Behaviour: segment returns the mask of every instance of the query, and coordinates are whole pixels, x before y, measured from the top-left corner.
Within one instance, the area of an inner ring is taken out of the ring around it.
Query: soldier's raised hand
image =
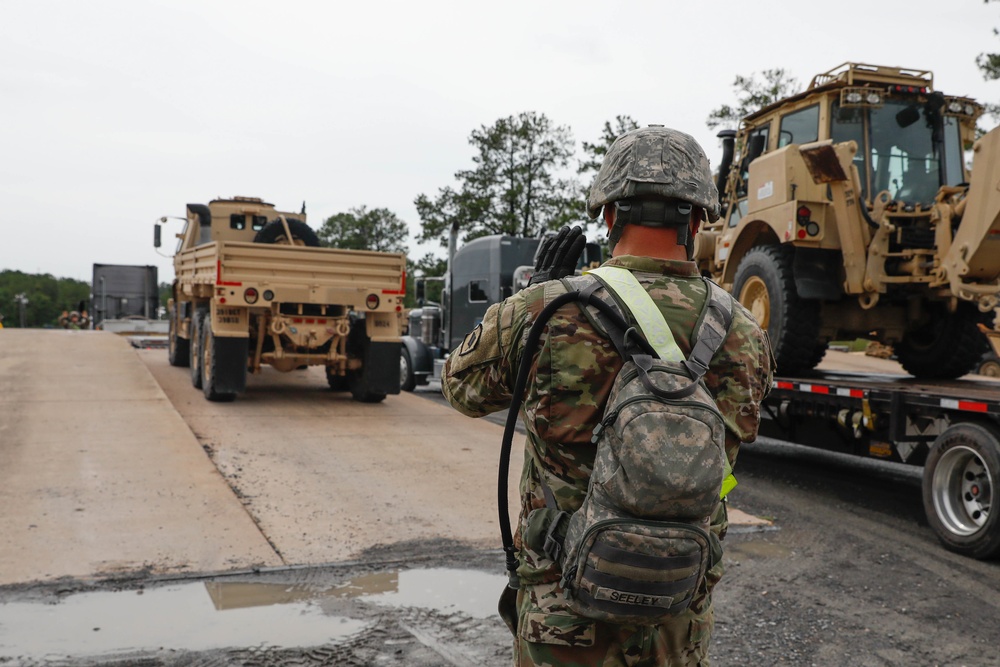
[[[561,278],[574,273],[586,244],[582,229],[578,226],[570,227],[564,226],[555,236],[551,236],[544,240],[538,254],[534,271],[528,285]]]

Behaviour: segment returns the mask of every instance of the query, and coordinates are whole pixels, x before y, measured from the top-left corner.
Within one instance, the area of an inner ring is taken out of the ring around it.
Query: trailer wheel
[[[923,502],[928,521],[946,549],[981,560],[1000,555],[1000,508],[996,507],[997,484],[1000,480],[1000,432],[995,428],[983,424],[961,423],[950,427],[941,434],[932,446],[923,474]]]
[[[400,365],[400,387],[402,391],[412,392],[416,385],[416,379],[410,354],[405,346],[401,346]]]
[[[190,341],[179,337],[177,330],[177,312],[172,312],[169,320],[168,343],[168,360],[171,366],[178,367],[187,367],[190,363]]]
[[[983,359],[978,369],[978,374],[989,377],[1000,377],[1000,358],[994,355],[988,354],[983,356]]]
[[[193,386],[198,389],[202,389],[202,357],[201,353],[202,337],[202,331],[205,320],[208,316],[208,312],[204,308],[199,308],[193,313],[190,329],[189,349],[191,380]]]
[[[928,322],[920,328],[906,333],[900,344],[895,347],[895,353],[904,370],[916,377],[939,379],[953,379],[971,372],[976,369],[980,359],[988,347],[988,342],[978,328],[981,316],[972,304],[961,304],[953,314],[942,308],[935,308]]]
[[[247,370],[247,338],[219,338],[215,336],[209,323],[203,322],[202,326],[201,347],[202,388],[205,399],[218,402],[226,402],[234,400],[238,394],[245,390]]]
[[[733,293],[767,332],[773,349],[778,371],[785,374],[793,374],[812,370],[825,355],[826,345],[818,341],[820,325],[819,303],[813,300],[801,299],[796,292],[793,269],[794,248],[786,245],[755,246],[740,260],[734,278]]]
[[[254,243],[290,244],[302,246],[319,247],[320,241],[315,231],[304,222],[293,218],[286,218],[292,237],[291,242],[287,237],[284,226],[280,219],[270,221],[254,236]]]

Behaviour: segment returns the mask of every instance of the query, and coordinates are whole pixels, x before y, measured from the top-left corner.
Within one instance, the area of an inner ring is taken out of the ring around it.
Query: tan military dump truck
[[[305,215],[276,211],[273,205],[256,198],[215,199],[207,205],[188,203],[186,221],[174,259],[175,278],[169,306],[169,362],[175,366],[190,366],[193,384],[211,401],[229,401],[245,390],[247,373],[257,373],[264,363],[280,371],[290,371],[312,365],[325,365],[329,386],[335,390],[350,390],[357,401],[376,402],[399,392],[402,305],[405,292],[405,258],[403,254],[321,248],[315,232],[305,223]],[[154,244],[160,246],[160,228],[157,224]]]
[[[867,337],[892,346],[907,372],[925,378],[954,378],[974,369],[989,343],[978,331],[980,324],[997,345],[1000,335],[997,309],[1000,277],[1000,127],[975,141],[975,125],[984,108],[970,98],[936,92],[930,71],[847,63],[814,78],[806,90],[745,117],[737,131],[722,131],[723,155],[718,178],[723,214],[718,222],[704,226],[696,238],[695,255],[701,269],[737,296],[768,331],[782,375],[809,371],[822,359],[829,341]]]

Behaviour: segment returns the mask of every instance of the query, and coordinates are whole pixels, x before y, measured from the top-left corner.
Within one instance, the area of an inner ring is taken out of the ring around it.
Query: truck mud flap
[[[247,381],[247,374],[246,370],[248,354],[248,338],[229,338],[215,337],[213,349],[214,372],[212,376],[212,382],[215,392],[222,394],[239,394],[245,392]]]
[[[400,394],[400,342],[374,342],[366,341],[363,353],[363,364],[361,372],[357,379],[359,391],[366,394]]]

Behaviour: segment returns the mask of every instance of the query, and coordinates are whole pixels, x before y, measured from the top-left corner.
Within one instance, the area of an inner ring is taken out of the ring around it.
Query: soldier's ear
[[[616,218],[617,211],[613,204],[607,204],[603,206],[603,216],[607,226],[609,230],[610,230],[614,223]]]

